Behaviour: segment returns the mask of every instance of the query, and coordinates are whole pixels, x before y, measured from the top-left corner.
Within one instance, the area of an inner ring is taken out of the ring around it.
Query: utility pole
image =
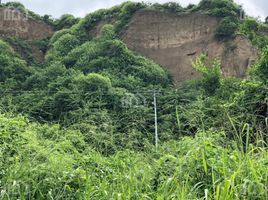
[[[157,150],[158,144],[158,129],[157,114],[157,106],[156,97],[156,93],[154,90],[154,100],[153,105],[154,103],[154,108],[155,122],[155,144]]]

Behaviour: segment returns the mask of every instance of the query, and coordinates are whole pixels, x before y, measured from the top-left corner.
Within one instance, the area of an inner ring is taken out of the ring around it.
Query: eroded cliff
[[[256,60],[258,53],[247,38],[241,35],[237,35],[234,39],[227,41],[221,42],[215,39],[215,31],[219,23],[217,18],[202,14],[195,13],[177,15],[173,14],[150,10],[140,10],[132,18],[126,29],[122,34],[122,39],[127,45],[131,49],[142,54],[143,55],[150,58],[156,62],[167,68],[173,77],[176,83],[196,77],[198,74],[192,67],[192,63],[195,58],[202,53],[207,54],[209,58],[218,58],[222,64],[222,71],[225,76],[245,77],[248,67]]]
[[[46,38],[52,36],[54,32],[53,27],[41,21],[35,20],[22,13],[18,10],[14,9],[2,8],[0,8],[0,36],[5,37],[16,37],[28,40],[34,40]]]

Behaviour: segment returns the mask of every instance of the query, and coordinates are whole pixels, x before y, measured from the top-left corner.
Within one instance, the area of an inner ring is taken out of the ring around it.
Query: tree
[[[265,23],[268,23],[268,15],[265,20]]]

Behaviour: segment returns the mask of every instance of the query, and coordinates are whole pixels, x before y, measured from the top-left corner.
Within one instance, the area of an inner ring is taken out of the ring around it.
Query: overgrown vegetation
[[[266,33],[268,29],[268,26],[265,24],[253,18],[249,17],[247,18],[246,18],[240,26],[240,32],[247,36],[251,41],[252,43],[253,44],[260,49],[265,48],[268,44],[268,37]]]
[[[186,9],[174,3],[149,5],[128,2],[108,10],[100,10],[79,20],[69,15],[63,16],[57,23],[58,32],[50,39],[31,42],[46,51],[46,61],[42,65],[27,61],[16,53],[11,46],[20,46],[27,50],[27,44],[14,38],[0,40],[0,172],[0,199],[7,199],[186,199],[208,199],[227,200],[254,199],[266,200],[268,196],[268,153],[267,149],[268,135],[268,92],[267,88],[268,68],[268,50],[266,37],[259,32],[266,26],[250,18],[236,24],[229,19],[237,17],[237,7],[232,1],[204,0],[197,6],[190,6]],[[147,7],[175,13],[200,11],[222,18],[219,38],[227,38],[237,32],[236,26],[240,25],[240,31],[247,36],[263,53],[250,71],[250,77],[246,80],[221,77],[221,66],[217,60],[210,61],[203,54],[193,63],[193,67],[200,72],[201,78],[186,82],[175,88],[169,75],[163,68],[152,61],[130,51],[118,36],[134,13]],[[159,146],[155,147],[153,97],[156,91],[159,138]],[[108,20],[108,24],[104,26],[98,35],[88,34],[100,20]]]

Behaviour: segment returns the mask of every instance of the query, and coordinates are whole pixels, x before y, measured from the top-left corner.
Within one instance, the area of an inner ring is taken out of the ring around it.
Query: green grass
[[[214,199],[219,200],[262,199],[268,199],[268,152],[263,141],[259,141],[259,147],[248,143],[242,146],[240,140],[230,141],[223,132],[198,132],[195,137],[184,137],[179,141],[171,141],[161,144],[157,151],[153,146],[148,144],[145,152],[136,152],[128,150],[118,151],[114,155],[104,156],[85,145],[81,133],[68,130],[60,130],[58,126],[51,126],[32,123],[22,116],[15,117],[0,114],[1,160],[1,199],[123,199],[186,199]]]

